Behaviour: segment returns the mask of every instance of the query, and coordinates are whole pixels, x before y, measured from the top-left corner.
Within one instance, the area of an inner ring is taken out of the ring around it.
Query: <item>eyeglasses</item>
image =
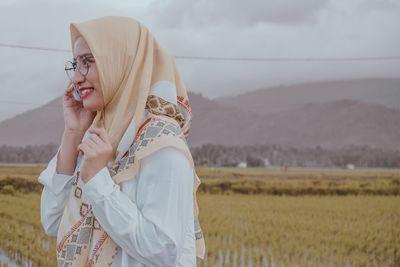
[[[73,61],[67,61],[65,64],[65,70],[67,75],[69,79],[73,82],[76,69],[77,69],[82,76],[86,77],[89,71],[90,65],[90,63],[94,62],[94,58],[92,54],[85,54],[73,59]]]

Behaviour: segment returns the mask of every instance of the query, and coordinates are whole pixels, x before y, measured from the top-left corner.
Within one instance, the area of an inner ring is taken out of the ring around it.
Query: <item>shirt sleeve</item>
[[[50,236],[56,236],[60,223],[63,212],[68,199],[69,194],[72,184],[72,179],[73,175],[56,174],[56,169],[59,150],[56,155],[51,159],[46,169],[42,171],[38,178],[39,183],[41,183],[44,187],[41,196],[41,203],[40,208],[41,222],[43,227],[46,234]],[[76,167],[74,172],[75,174]]]
[[[147,266],[176,266],[183,247],[185,234],[193,225],[193,169],[189,161],[183,153],[173,147],[166,147],[142,159],[140,169],[136,179],[137,187],[132,187],[134,192],[123,192],[118,185],[114,183],[107,168],[103,169],[84,185],[84,191],[93,208],[93,212],[100,224],[110,236],[122,249],[122,253],[127,253],[138,261]],[[132,183],[132,179],[121,184],[124,188],[126,183]]]

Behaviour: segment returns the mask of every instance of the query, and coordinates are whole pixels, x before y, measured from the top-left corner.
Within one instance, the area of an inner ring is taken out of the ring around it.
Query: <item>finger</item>
[[[93,133],[89,136],[90,141],[91,140],[98,145],[104,145],[104,142],[97,134]]]
[[[73,96],[73,92],[74,88],[75,88],[73,83],[70,83],[70,84],[67,88],[64,94],[64,96],[68,99],[76,99]]]
[[[99,148],[99,144],[97,144],[92,140],[88,138],[88,140],[87,138],[84,142],[90,149],[94,151],[98,151],[100,147]]]
[[[67,90],[71,91],[74,87],[74,83],[73,82],[69,82],[68,87],[67,85]]]
[[[92,133],[93,133],[97,134],[104,143],[109,144],[110,144],[109,139],[109,137],[105,129],[104,128],[100,128],[93,127],[89,128],[89,132]]]
[[[72,82],[70,83],[69,84],[65,91],[65,94],[67,94],[71,93],[74,88],[74,84]]]
[[[93,149],[89,147],[87,143],[80,143],[82,144],[78,145],[78,151],[79,151],[84,155],[92,155],[94,153]]]
[[[77,147],[77,152],[78,150],[79,155],[84,155],[85,153],[85,151],[83,147],[83,144],[79,144]]]

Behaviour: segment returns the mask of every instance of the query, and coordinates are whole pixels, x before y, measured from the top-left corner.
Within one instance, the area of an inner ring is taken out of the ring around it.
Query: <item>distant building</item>
[[[346,167],[346,169],[350,170],[354,170],[355,169],[355,165],[353,164],[347,164]]]
[[[242,168],[247,168],[247,163],[245,162],[239,162],[237,165],[237,167]]]

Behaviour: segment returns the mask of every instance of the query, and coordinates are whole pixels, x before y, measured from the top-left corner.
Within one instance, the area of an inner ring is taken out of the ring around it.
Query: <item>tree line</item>
[[[329,149],[318,146],[312,147],[291,147],[276,145],[231,146],[208,144],[204,145],[190,148],[196,165],[201,166],[223,167],[236,166],[240,165],[250,167],[266,167],[271,166],[294,167],[313,167],[330,168],[335,167],[344,168],[350,165],[357,167],[380,168],[400,168],[400,151],[396,150],[388,150],[373,148],[366,146],[350,146],[338,149]],[[46,145],[29,145],[22,147],[10,146],[4,145],[0,147],[0,163],[46,163],[54,156],[58,149],[58,144],[51,143]]]
[[[352,146],[336,149],[329,149],[318,146],[312,147],[291,147],[275,145],[237,146],[228,146],[208,144],[197,147],[191,149],[196,165],[219,166],[236,166],[241,163],[246,163],[247,167],[258,167],[271,166],[294,167],[333,168],[337,167],[344,168],[350,165],[357,167],[376,168],[396,168],[400,167],[400,151],[396,150],[388,150],[373,148],[366,146]]]

